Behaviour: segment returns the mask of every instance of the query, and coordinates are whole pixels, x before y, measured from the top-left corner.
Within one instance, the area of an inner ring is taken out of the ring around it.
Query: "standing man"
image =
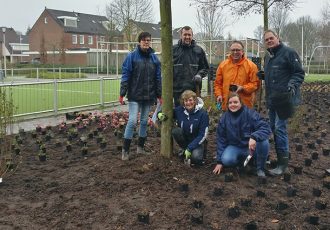
[[[274,136],[276,155],[277,153],[277,167],[269,172],[273,175],[282,175],[286,170],[288,165],[289,155],[289,148],[287,127],[288,119],[294,114],[294,107],[298,105],[300,101],[300,87],[304,80],[305,71],[304,71],[299,57],[295,50],[284,45],[280,40],[277,34],[271,30],[267,30],[264,34],[264,39],[268,54],[265,58],[264,74],[258,74],[258,76],[262,78],[264,77],[266,90],[266,103],[268,110],[271,128]]]
[[[241,41],[233,41],[230,47],[230,54],[228,58],[220,64],[217,70],[216,74],[216,78],[214,84],[214,91],[217,102],[222,104],[222,111],[227,109],[226,101],[227,103],[229,92],[233,92],[238,93],[244,105],[252,109],[255,101],[255,93],[259,86],[260,82],[256,74],[257,74],[258,69],[256,65],[244,55],[244,47]]]
[[[209,67],[204,50],[196,44],[196,42],[193,38],[193,33],[192,28],[188,26],[184,26],[181,30],[181,38],[176,45],[173,46],[173,75],[174,73],[173,82],[173,93],[175,106],[180,106],[180,97],[183,91],[187,90],[191,90],[198,94],[199,94],[198,90],[201,90],[202,84],[202,79],[207,75]]]
[[[122,66],[122,75],[120,89],[120,95],[119,100],[120,104],[124,104],[124,97],[127,93],[129,114],[129,119],[125,129],[123,146],[122,151],[122,160],[129,160],[129,149],[133,136],[133,132],[137,123],[138,115],[140,111],[140,122],[138,143],[137,150],[137,154],[145,153],[144,149],[147,133],[147,124],[150,107],[155,103],[158,97],[158,99],[161,104],[161,66],[159,60],[150,46],[151,40],[151,34],[147,32],[143,32],[139,34],[138,39],[139,44],[135,50],[128,54]]]

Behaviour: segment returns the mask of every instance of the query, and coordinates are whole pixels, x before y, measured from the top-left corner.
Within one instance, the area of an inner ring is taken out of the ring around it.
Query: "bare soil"
[[[0,185],[0,229],[330,229],[330,217],[329,174],[326,170],[330,168],[330,156],[326,154],[330,144],[329,84],[305,84],[304,89],[304,103],[290,123],[290,141],[291,159],[289,165],[290,181],[283,177],[267,177],[267,181],[259,181],[252,171],[239,172],[235,169],[227,169],[220,175],[213,175],[212,171],[215,165],[215,128],[211,129],[208,145],[208,154],[204,167],[187,167],[176,156],[169,159],[160,156],[160,138],[156,129],[150,128],[146,148],[150,155],[136,155],[136,142],[131,145],[131,160],[121,161],[120,136],[111,125],[101,132],[106,141],[106,148],[101,148],[95,137],[80,141],[81,136],[86,136],[97,127],[96,122],[89,125],[71,140],[72,151],[66,151],[67,133],[60,133],[57,127],[52,127],[50,132],[52,136],[50,141],[46,141],[46,136],[39,132],[34,139],[30,132],[20,135],[23,142],[18,145],[21,151],[16,157],[18,164],[3,177],[3,181]],[[46,148],[47,160],[42,162],[38,157],[40,147],[35,141],[40,139]],[[84,144],[89,148],[87,154],[83,155],[81,149]],[[311,159],[311,166],[305,166],[306,159]],[[216,117],[212,116],[212,127],[216,124]],[[271,159],[277,159],[272,147]],[[233,174],[233,181],[229,182],[229,174]],[[175,152],[179,149],[175,145]],[[301,166],[302,172],[298,173]]]

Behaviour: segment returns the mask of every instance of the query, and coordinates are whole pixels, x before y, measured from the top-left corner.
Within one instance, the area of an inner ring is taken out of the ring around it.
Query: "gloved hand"
[[[157,115],[158,120],[163,121],[167,120],[167,116],[163,113],[161,112],[160,111]]]
[[[119,98],[119,102],[122,106],[123,105],[125,104],[124,99],[123,95],[122,97],[121,95]]]
[[[264,80],[265,75],[263,70],[259,70],[261,71],[258,71],[256,75],[257,75],[257,76],[260,80]]]
[[[189,159],[191,156],[192,154],[187,148],[184,153],[185,157],[185,159]]]
[[[288,88],[288,92],[292,93],[291,94],[291,96],[294,96],[295,94],[295,89],[294,88],[289,86]]]
[[[160,105],[162,105],[163,101],[162,103],[162,98],[160,96],[158,99]]]
[[[200,84],[202,80],[202,77],[198,74],[194,76],[192,80],[193,80],[193,82],[197,83],[195,84]]]
[[[221,110],[222,106],[221,102],[217,102],[216,105],[217,110]]]

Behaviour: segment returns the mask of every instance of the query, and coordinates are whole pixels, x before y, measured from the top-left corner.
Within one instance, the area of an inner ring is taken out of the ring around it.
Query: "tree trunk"
[[[161,155],[166,157],[170,157],[172,155],[173,149],[171,133],[173,122],[173,71],[172,48],[172,25],[171,4],[171,0],[159,0],[160,6],[161,31],[162,59],[162,64],[161,68],[162,74],[162,97],[163,99],[162,112],[168,116],[168,119],[162,122],[161,131]]]

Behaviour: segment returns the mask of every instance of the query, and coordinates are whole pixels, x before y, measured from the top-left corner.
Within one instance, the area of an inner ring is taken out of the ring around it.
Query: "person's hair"
[[[151,34],[148,32],[141,32],[138,37],[138,42],[142,42],[140,41],[148,37],[151,38]]]
[[[233,44],[237,44],[241,45],[242,49],[243,50],[244,50],[244,46],[242,42],[237,40],[235,40],[230,44],[230,48]]]
[[[230,92],[227,99],[226,104],[227,102],[226,106],[228,107],[229,103],[229,100],[234,97],[238,97],[239,101],[240,101],[241,105],[244,105],[241,98],[238,93],[234,92]]]
[[[197,97],[196,93],[190,90],[185,90],[181,95],[181,101],[180,99],[181,105],[184,105],[184,100],[186,100],[192,97],[193,97],[194,101],[195,99],[196,101]]]
[[[273,30],[271,29],[269,29],[265,31],[264,30],[263,37],[265,37],[265,34],[268,33],[272,33],[275,37],[279,38],[278,34]]]
[[[180,29],[180,34],[182,34],[183,30],[191,30],[193,29],[189,26],[185,26]]]

